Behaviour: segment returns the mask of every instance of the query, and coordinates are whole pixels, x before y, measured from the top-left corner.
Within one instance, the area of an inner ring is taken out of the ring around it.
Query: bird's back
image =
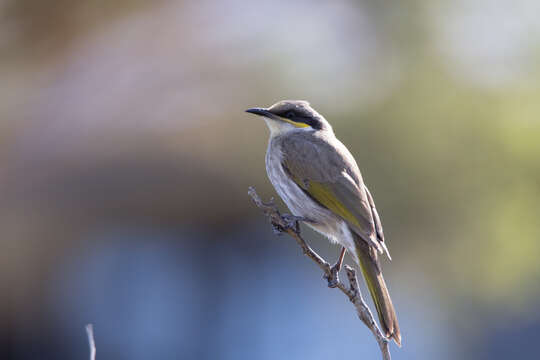
[[[315,181],[333,181],[340,176],[345,171],[354,181],[357,186],[363,184],[361,173],[354,158],[347,148],[335,136],[331,131],[309,131],[298,130],[277,137],[272,141],[274,146],[277,148],[287,157],[295,159],[297,164],[302,167],[301,171]]]

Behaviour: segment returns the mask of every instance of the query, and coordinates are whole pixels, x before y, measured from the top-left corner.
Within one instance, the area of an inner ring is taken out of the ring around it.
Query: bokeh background
[[[265,175],[264,157],[268,135],[264,122],[242,111],[251,106],[267,106],[281,99],[306,99],[333,124],[336,134],[355,155],[378,206],[394,261],[384,263],[385,275],[400,317],[404,348],[392,348],[394,359],[502,359],[532,356],[540,331],[540,30],[538,1],[495,2],[486,0],[430,1],[212,1],[4,0],[0,2],[0,337],[4,359],[80,359],[89,356],[84,324],[94,323],[99,359],[268,359],[379,358],[377,346],[343,295],[327,288],[318,268],[303,256],[291,238],[274,236],[268,223],[247,197],[247,187],[253,185],[265,199],[275,195]],[[324,256],[335,260],[339,250],[308,230],[303,233]]]

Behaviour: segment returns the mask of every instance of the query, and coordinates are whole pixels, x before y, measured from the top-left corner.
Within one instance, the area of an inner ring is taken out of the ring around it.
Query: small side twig
[[[95,360],[96,352],[95,339],[94,341],[93,325],[91,324],[87,324],[85,328],[87,334],[90,352],[90,360]]]
[[[291,222],[290,217],[281,215],[272,199],[269,203],[263,202],[253,187],[249,187],[248,194],[254,202],[264,213],[269,219],[276,233],[285,233],[292,236],[301,248],[304,254],[316,263],[324,273],[324,277],[328,282],[328,286],[332,288],[337,288],[347,296],[356,309],[357,315],[362,322],[368,327],[373,334],[380,348],[383,360],[390,360],[389,341],[382,333],[377,325],[369,308],[365,302],[360,291],[355,270],[349,266],[345,265],[349,286],[339,280],[338,273],[331,265],[313,250],[301,236],[298,225],[297,220]]]

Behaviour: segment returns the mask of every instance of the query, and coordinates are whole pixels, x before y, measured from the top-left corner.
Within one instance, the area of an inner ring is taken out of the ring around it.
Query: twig
[[[90,360],[95,360],[96,352],[95,342],[94,340],[93,325],[91,324],[87,324],[85,328],[87,334],[90,352]]]
[[[328,286],[332,288],[337,288],[347,296],[354,306],[359,318],[372,332],[380,348],[383,360],[390,360],[389,341],[382,333],[377,325],[369,308],[365,302],[360,291],[355,270],[349,266],[345,264],[349,287],[339,280],[337,269],[331,265],[313,250],[301,236],[298,225],[298,218],[285,215],[281,215],[272,198],[268,204],[263,202],[253,187],[249,187],[248,194],[269,219],[276,233],[286,233],[296,240],[298,244],[302,249],[303,253],[315,262],[324,271],[324,277],[328,282]]]

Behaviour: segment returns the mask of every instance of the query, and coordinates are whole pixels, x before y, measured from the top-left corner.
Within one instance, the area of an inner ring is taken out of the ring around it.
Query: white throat
[[[293,131],[307,131],[314,130],[310,127],[304,127],[300,128],[286,122],[265,118],[265,121],[270,131],[270,137],[272,138],[276,136],[281,135]]]
[[[271,137],[272,137],[297,129],[296,127],[286,122],[279,121],[267,118],[264,119],[270,131],[270,133]]]

